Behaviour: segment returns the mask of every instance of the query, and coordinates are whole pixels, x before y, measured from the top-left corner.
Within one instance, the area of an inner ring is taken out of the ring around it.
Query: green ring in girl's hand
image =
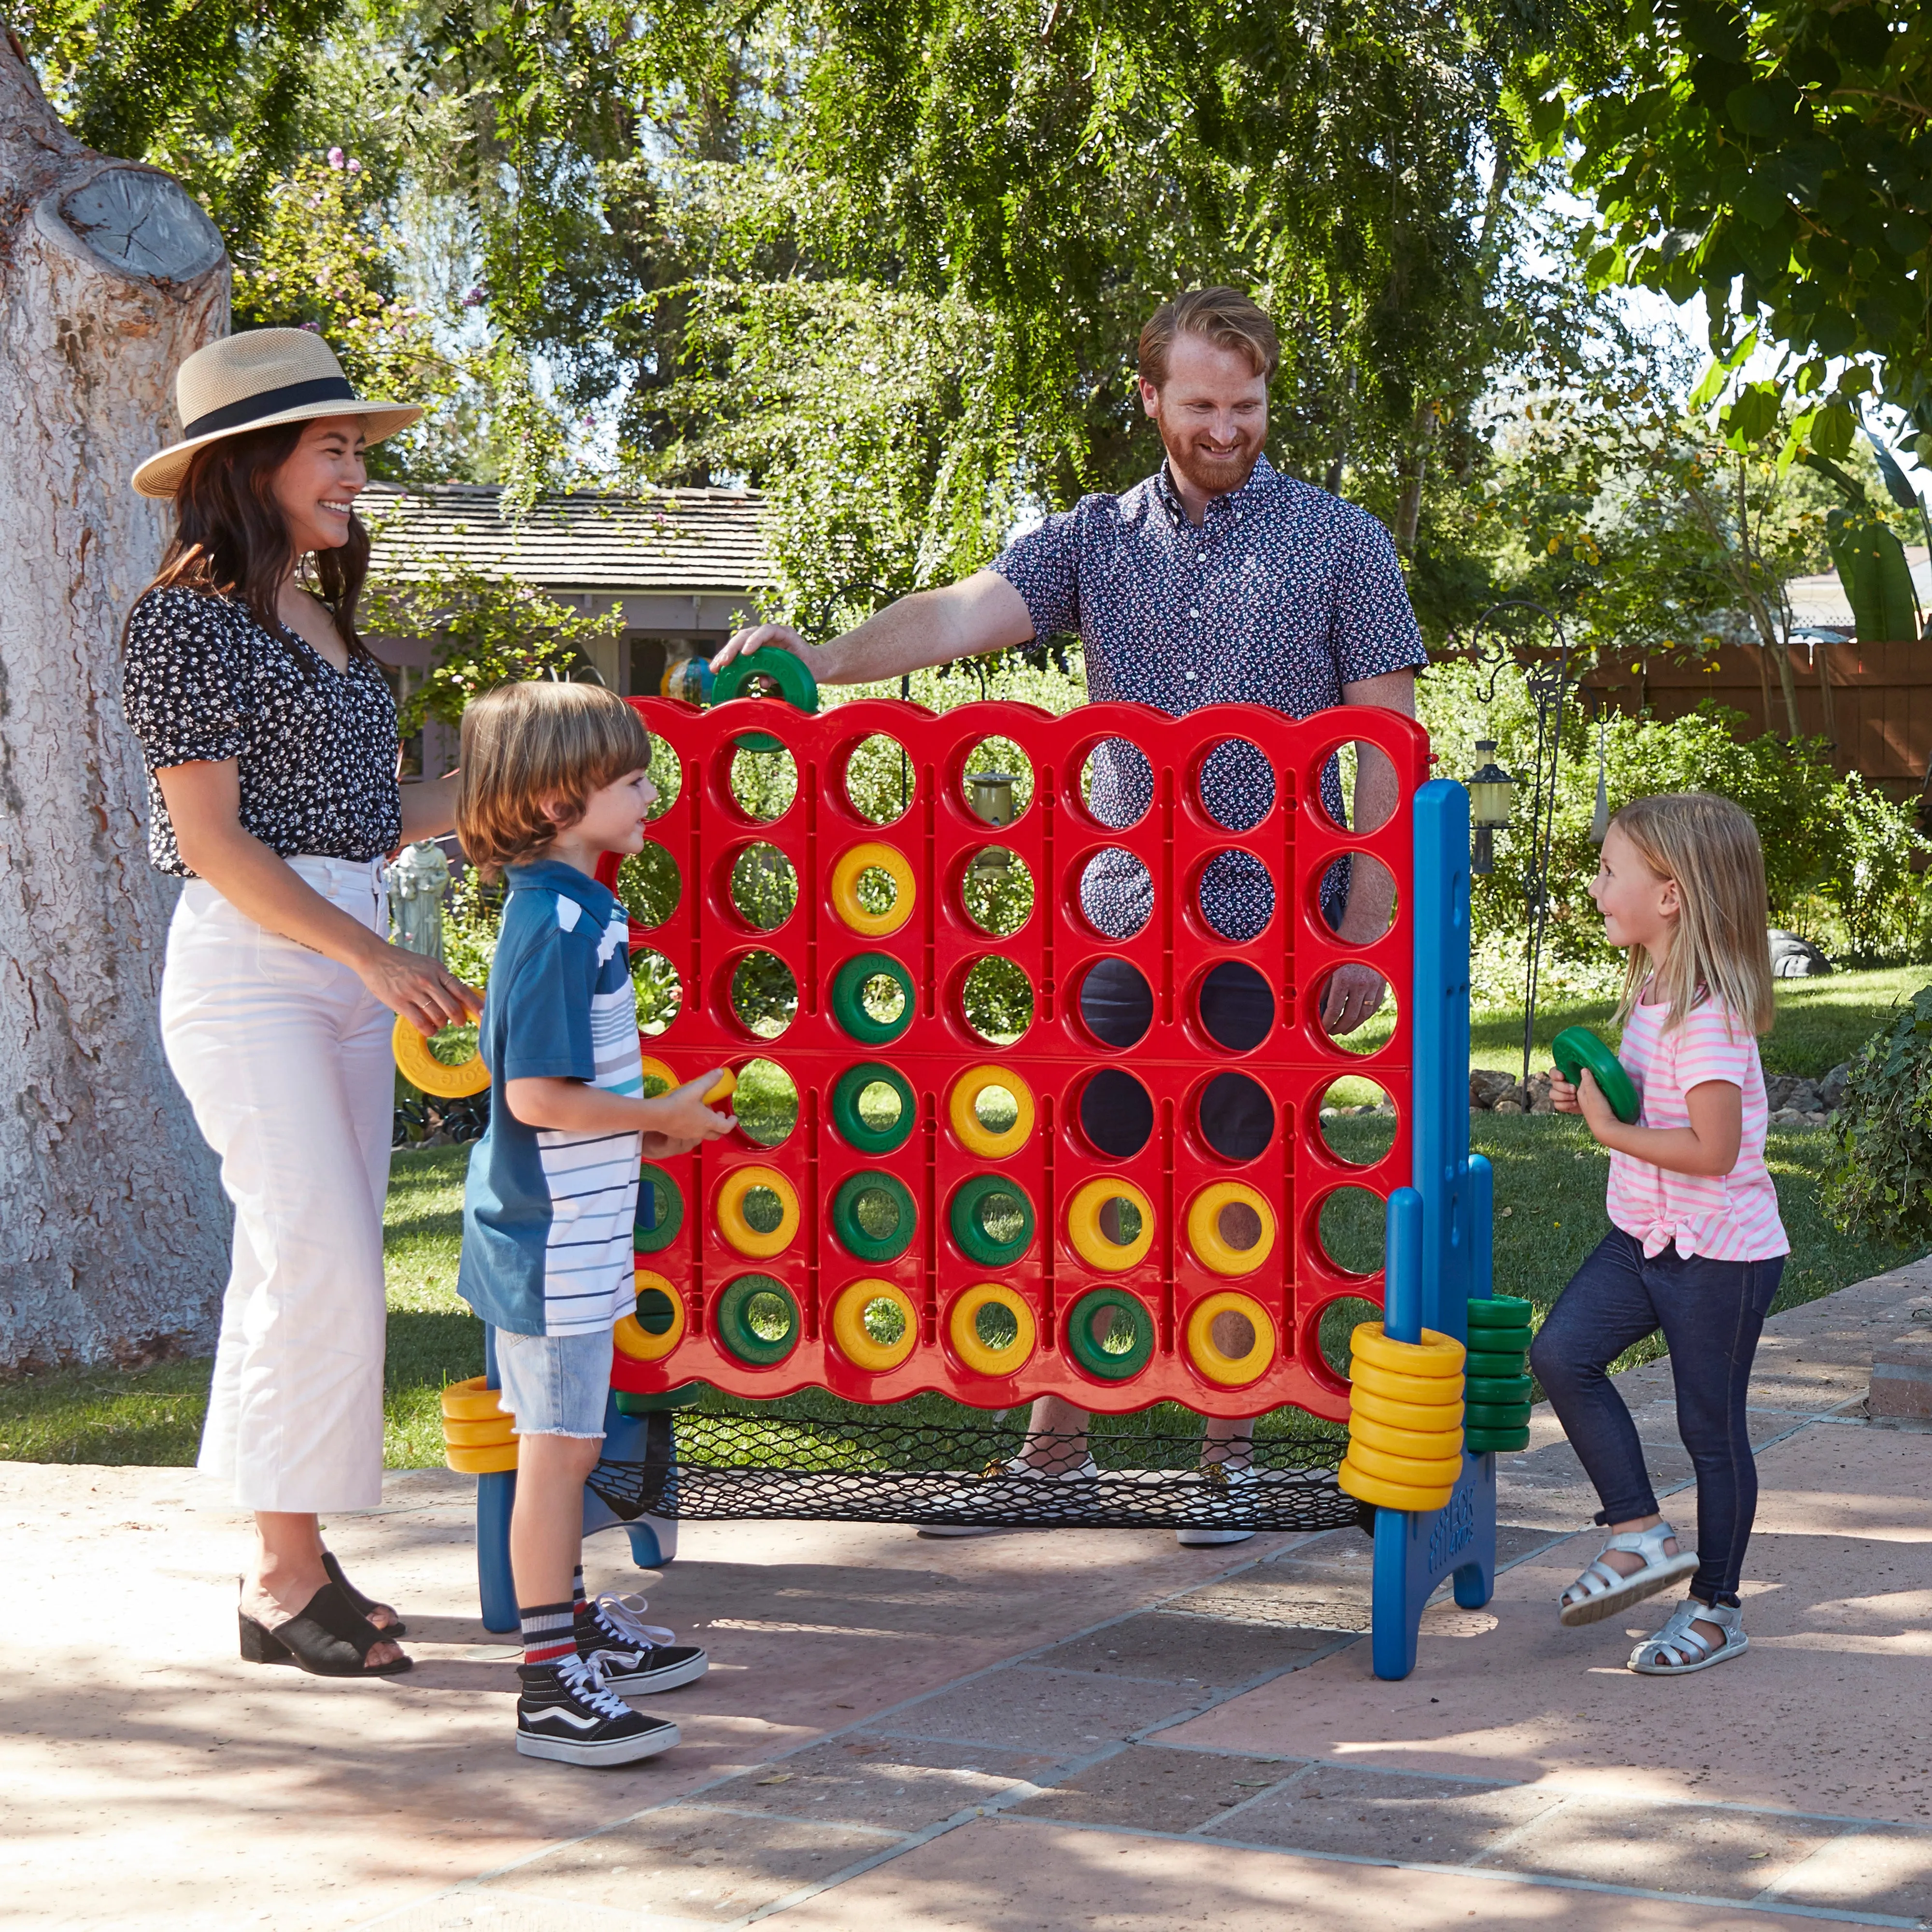
[[[1635,1123],[1640,1106],[1636,1090],[1628,1072],[1606,1044],[1586,1028],[1570,1026],[1558,1034],[1552,1044],[1552,1054],[1560,1074],[1572,1085],[1578,1084],[1582,1070],[1590,1072],[1617,1118],[1625,1125]]]

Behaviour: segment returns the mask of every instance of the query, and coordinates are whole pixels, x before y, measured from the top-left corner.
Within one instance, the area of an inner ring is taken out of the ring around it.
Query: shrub
[[[1834,1118],[1835,1158],[1821,1181],[1821,1204],[1832,1224],[1842,1233],[1903,1243],[1932,1240],[1932,986],[1921,990],[1887,1030],[1873,1036],[1853,1063],[1846,1091]]]

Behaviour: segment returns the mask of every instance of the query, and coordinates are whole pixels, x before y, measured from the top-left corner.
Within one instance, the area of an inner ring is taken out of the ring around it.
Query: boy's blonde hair
[[[534,856],[580,816],[590,794],[651,764],[650,736],[634,709],[606,687],[586,683],[535,680],[499,686],[470,704],[462,717],[456,826],[465,854],[493,882],[505,866]],[[544,813],[546,802],[566,808],[562,823]]]
[[[1669,954],[1654,976],[1669,1010],[1664,1030],[1674,1029],[1703,995],[1718,1002],[1756,1034],[1769,1030],[1775,1016],[1768,936],[1768,908],[1762,846],[1754,822],[1741,807],[1722,795],[1688,791],[1641,799],[1622,808],[1610,823],[1625,836],[1654,874],[1678,884],[1682,913]],[[1632,946],[1617,1015],[1620,1022],[1633,1010],[1652,970],[1646,949]]]

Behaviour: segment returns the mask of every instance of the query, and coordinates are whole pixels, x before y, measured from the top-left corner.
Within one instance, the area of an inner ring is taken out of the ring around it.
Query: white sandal
[[[1661,1522],[1647,1530],[1622,1533],[1609,1539],[1599,1556],[1564,1593],[1559,1601],[1559,1622],[1566,1627],[1576,1627],[1599,1621],[1668,1587],[1674,1581],[1698,1567],[1696,1552],[1680,1550],[1674,1556],[1664,1552],[1665,1542],[1675,1539],[1676,1533],[1669,1522]],[[1612,1550],[1635,1553],[1644,1558],[1644,1568],[1626,1576],[1603,1561],[1603,1555]]]
[[[1742,1628],[1741,1607],[1708,1605],[1688,1597],[1660,1630],[1639,1644],[1630,1655],[1628,1668],[1640,1674],[1672,1676],[1692,1674],[1747,1650],[1749,1642]],[[1699,1622],[1714,1625],[1723,1632],[1723,1641],[1715,1643],[1694,1628]]]

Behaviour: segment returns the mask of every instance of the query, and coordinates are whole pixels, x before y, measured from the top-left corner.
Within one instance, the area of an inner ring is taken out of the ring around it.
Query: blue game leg
[[[482,1474],[478,1478],[476,1545],[481,1616],[485,1628],[495,1634],[518,1630],[520,1620],[509,1553],[509,1530],[515,1494],[516,1474],[514,1471]],[[494,1328],[484,1324],[486,1387],[500,1388]]]
[[[584,1533],[586,1537],[611,1527],[621,1526],[626,1529],[633,1562],[639,1569],[658,1570],[664,1568],[675,1558],[677,1539],[676,1520],[647,1515],[626,1524],[587,1486],[584,1498]],[[641,1462],[646,1460],[649,1431],[656,1418],[650,1414],[630,1416],[620,1411],[614,1390],[607,1402],[604,1456],[614,1461]],[[670,1426],[668,1416],[659,1426]]]

